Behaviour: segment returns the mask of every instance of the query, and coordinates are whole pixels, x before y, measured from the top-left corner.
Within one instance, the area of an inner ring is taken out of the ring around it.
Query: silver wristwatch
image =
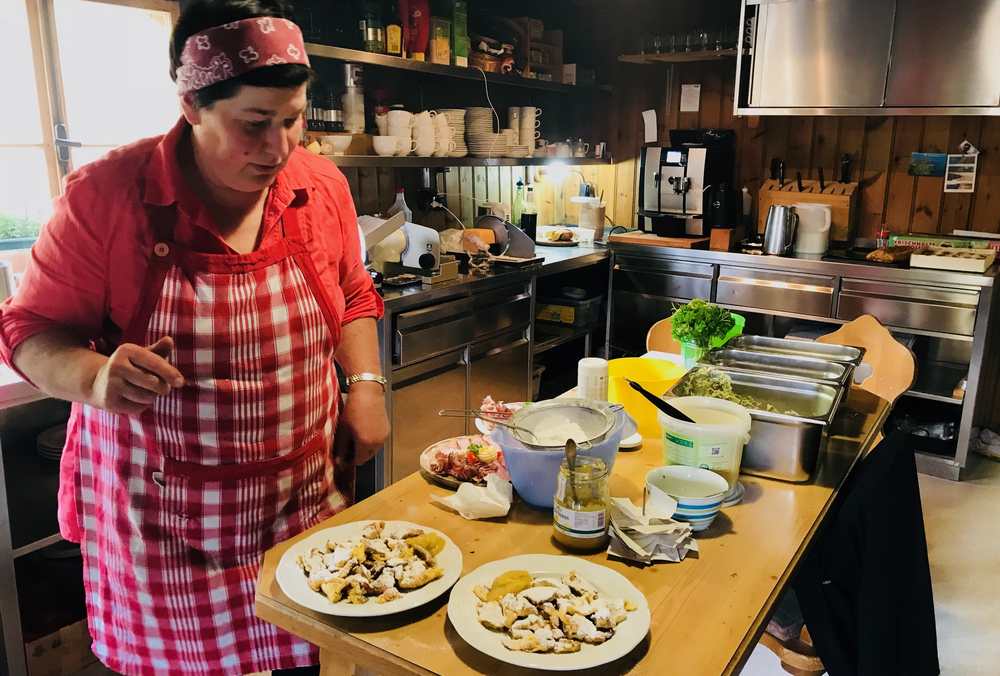
[[[387,388],[387,380],[382,376],[374,373],[362,372],[347,376],[345,380],[346,389],[349,391],[354,384],[361,382],[374,382],[380,384],[384,393]]]

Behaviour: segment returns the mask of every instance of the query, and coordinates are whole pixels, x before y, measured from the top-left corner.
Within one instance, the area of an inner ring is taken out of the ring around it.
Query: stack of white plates
[[[526,145],[512,145],[508,151],[507,156],[513,158],[525,158],[531,156],[531,148]]]
[[[466,112],[466,136],[470,152],[475,157],[505,157],[509,149],[508,138],[502,133],[496,133],[494,113],[491,108],[468,108]]]
[[[466,157],[469,153],[469,149],[466,143],[466,126],[465,119],[466,113],[465,109],[439,109],[437,113],[445,116],[452,133],[452,139],[455,145],[455,149],[448,153],[450,157]]]
[[[62,424],[47,429],[38,434],[36,441],[36,451],[40,458],[57,463],[60,461],[65,443],[67,426],[66,424]]]

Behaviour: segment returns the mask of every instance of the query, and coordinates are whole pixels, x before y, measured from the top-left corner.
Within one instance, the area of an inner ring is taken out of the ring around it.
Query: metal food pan
[[[861,363],[865,349],[857,347],[769,337],[764,336],[742,335],[729,341],[725,347],[757,352],[811,358],[852,364],[856,366]]]
[[[829,360],[750,350],[724,348],[707,353],[700,362],[711,366],[805,380],[821,381],[839,385],[845,384],[853,371],[853,365]]]
[[[738,394],[752,397],[775,406],[779,412],[770,412],[756,408],[748,408],[752,419],[750,437],[743,454],[741,472],[792,482],[804,482],[809,480],[816,468],[825,435],[826,426],[832,422],[844,393],[844,387],[812,381],[790,379],[718,368],[732,379],[734,391]],[[667,396],[680,396],[693,371],[685,375],[672,387]],[[796,416],[784,411],[795,410]]]

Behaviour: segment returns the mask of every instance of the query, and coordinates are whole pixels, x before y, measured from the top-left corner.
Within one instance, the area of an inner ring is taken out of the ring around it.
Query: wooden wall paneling
[[[487,183],[486,201],[493,202],[500,202],[500,180],[499,167],[486,167]]]
[[[828,174],[828,178],[839,180],[840,166],[840,161],[843,155],[849,155],[852,161],[851,163],[852,181],[859,181],[862,175],[865,144],[866,139],[865,128],[865,117],[859,116],[841,117],[838,137],[837,150],[834,157],[835,161],[835,172],[832,177]]]
[[[460,193],[460,197],[458,201],[459,209],[452,208],[461,218],[466,227],[472,227],[475,212],[474,203],[474,191],[473,168],[469,167],[460,167],[455,170],[459,173]]]
[[[359,200],[357,203],[357,209],[359,214],[372,214],[378,211],[379,206],[378,197],[378,184],[377,169],[370,167],[363,167],[358,169],[359,179]]]
[[[377,168],[377,183],[378,187],[377,208],[378,211],[384,211],[394,202],[398,178],[396,169],[391,168]]]
[[[669,129],[680,128],[679,100],[682,82],[694,77],[690,64],[673,64],[665,67],[662,71],[660,91],[655,94],[664,100],[662,105],[658,106],[659,126],[659,137],[663,143],[669,143]],[[642,138],[642,130],[640,126],[639,134],[640,142]]]
[[[815,118],[814,129],[814,138],[812,144],[812,158],[808,174],[803,173],[803,177],[818,179],[818,169],[822,167],[825,180],[831,181],[835,178],[838,165],[837,151],[839,146],[839,137],[841,118],[834,116],[825,116]]]
[[[976,197],[976,193],[942,193],[941,213],[938,226],[938,233],[950,233],[954,230],[970,229],[970,216]],[[951,123],[948,144],[942,151],[952,153],[957,152],[959,144],[966,139],[980,148],[980,141],[983,117],[951,117]]]
[[[461,219],[462,207],[462,200],[460,184],[460,168],[456,167],[451,167],[444,173],[445,191],[448,208],[457,216]],[[454,217],[449,215],[448,220],[449,227],[461,227]]]
[[[721,63],[711,63],[703,65],[700,98],[698,128],[722,128],[723,89],[721,67]]]
[[[473,218],[478,212],[478,206],[484,202],[488,201],[487,176],[487,167],[472,167],[473,174],[472,199],[472,212]]]
[[[914,203],[910,231],[920,233],[939,233],[944,177],[917,176],[915,180]],[[940,117],[926,117],[920,151],[937,153],[945,152],[949,145],[952,118]]]
[[[861,174],[861,191],[859,205],[859,221],[857,231],[859,237],[875,237],[883,221],[888,183],[889,169],[892,159],[893,136],[895,128],[895,118],[887,117],[868,117],[865,123],[865,146]]]
[[[976,194],[971,223],[973,229],[986,232],[1000,232],[1000,117],[984,117],[981,135],[978,147],[982,153],[979,159]]]
[[[803,116],[792,118],[789,122],[789,128],[786,164],[786,179],[794,182],[797,171],[801,173],[803,178],[807,178],[812,164],[812,153],[813,147],[815,118]]]
[[[356,211],[359,207],[360,200],[359,183],[359,178],[357,169],[353,168],[342,168],[341,170],[347,179]]]
[[[606,216],[613,220],[616,212],[617,204],[616,168],[612,165],[602,165],[598,167],[599,171],[598,188],[598,196],[602,198],[606,207]]]
[[[904,233],[909,231],[912,217],[916,181],[914,176],[909,175],[908,170],[911,159],[911,153],[920,149],[924,125],[924,117],[903,117],[896,120],[896,129],[892,149],[892,159],[884,217],[884,221],[891,233]]]
[[[746,118],[736,118],[734,115],[734,97],[735,79],[731,71],[733,66],[729,61],[723,61],[718,70],[721,81],[722,90],[721,99],[720,117],[718,127],[726,129],[736,129],[744,125]]]
[[[758,193],[763,180],[769,177],[769,159],[765,154],[765,140],[767,129],[763,123],[754,128],[747,126],[748,118],[742,117],[737,119],[737,164],[735,175],[737,183],[735,187],[739,190],[746,186],[749,193],[751,204],[751,217],[756,216],[758,205]]]
[[[508,212],[512,209],[512,174],[511,167],[499,167],[499,191],[500,189],[499,199],[500,203],[504,204]]]

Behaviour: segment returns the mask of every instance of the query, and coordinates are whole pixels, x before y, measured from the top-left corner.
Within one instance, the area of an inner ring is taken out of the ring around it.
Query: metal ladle
[[[571,438],[566,441],[565,452],[568,470],[568,480],[571,498],[574,505],[576,505],[578,501],[575,488],[575,474],[576,468],[577,446],[576,441]]]

